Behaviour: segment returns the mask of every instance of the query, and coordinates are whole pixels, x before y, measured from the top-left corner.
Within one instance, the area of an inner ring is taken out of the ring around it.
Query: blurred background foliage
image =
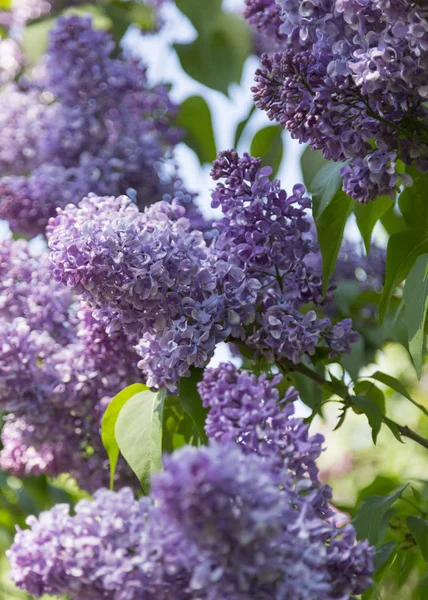
[[[398,208],[391,199],[383,198],[368,206],[349,204],[342,196],[337,165],[327,163],[318,152],[297,147],[278,126],[270,124],[252,105],[249,88],[257,59],[258,41],[243,17],[243,0],[234,2],[187,0],[166,1],[160,13],[156,4],[123,0],[104,0],[92,3],[60,1],[50,3],[50,8],[30,19],[24,28],[2,26],[0,34],[3,39],[13,35],[24,50],[28,67],[35,64],[46,48],[48,33],[58,15],[65,13],[92,14],[96,26],[111,31],[118,43],[124,40],[127,50],[139,52],[148,42],[156,54],[157,40],[163,39],[181,66],[183,80],[189,77],[197,83],[182,88],[199,91],[185,97],[179,92],[181,107],[177,122],[185,131],[185,147],[180,150],[185,176],[199,177],[202,204],[208,198],[208,167],[225,139],[239,149],[261,157],[281,176],[287,189],[302,179],[313,196],[315,216],[320,219],[323,213],[328,227],[320,237],[325,279],[334,274],[343,231],[348,238],[357,240],[362,254],[370,249],[372,238],[385,247],[387,235],[404,231],[407,225],[419,227],[427,223],[428,205],[415,204],[414,195],[402,194]],[[428,483],[426,450],[409,439],[400,444],[388,427],[381,428],[375,447],[372,440],[373,418],[349,410],[340,428],[335,431],[341,413],[333,395],[326,398],[319,385],[297,375],[292,378],[302,397],[301,413],[312,419],[312,428],[325,434],[327,448],[321,460],[323,480],[333,487],[335,505],[355,523],[359,536],[376,544],[376,586],[364,595],[362,599],[423,600],[428,598]],[[381,298],[381,288],[360,285],[366,275],[355,273],[350,278],[336,282],[335,310],[340,318],[352,317],[363,339],[340,365],[329,365],[327,379],[339,378],[348,384],[357,379],[367,395],[397,423],[406,425],[428,438],[427,415],[397,390],[368,378],[380,369],[403,384],[412,400],[428,410],[428,374],[421,349],[419,367],[409,353],[408,337],[403,318],[403,289],[392,284],[393,294],[383,324],[379,328],[376,316]],[[7,562],[3,553],[10,544],[16,526],[24,527],[26,515],[37,514],[59,502],[75,503],[83,495],[67,477],[50,482],[46,477],[19,479],[0,472],[0,596],[1,600],[29,597],[17,591],[7,577]],[[172,31],[167,21],[172,18],[173,27],[194,28],[189,42],[183,42],[179,31]],[[14,0],[3,0],[0,5],[3,16],[14,9]],[[416,180],[416,189],[421,194],[426,188],[426,175]],[[154,78],[163,79],[162,69],[155,60]],[[316,357],[316,367],[324,371],[323,357]],[[422,376],[418,381],[417,370],[421,366]],[[166,28],[157,33],[164,20]],[[227,106],[233,116],[226,118]]]

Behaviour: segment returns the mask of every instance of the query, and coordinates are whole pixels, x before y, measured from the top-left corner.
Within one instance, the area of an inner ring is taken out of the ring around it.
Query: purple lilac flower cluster
[[[345,193],[364,203],[381,195],[394,196],[400,182],[396,164],[398,159],[421,170],[428,169],[428,114],[425,102],[428,96],[428,14],[426,8],[405,0],[390,2],[379,0],[309,0],[302,2],[294,0],[246,0],[248,20],[256,29],[277,40],[277,51],[270,55],[262,55],[262,67],[256,73],[256,85],[253,89],[256,105],[267,112],[268,116],[282,124],[301,142],[309,142],[313,149],[321,149],[325,158],[346,163],[342,169]],[[411,184],[410,177],[403,175],[400,183]]]
[[[212,177],[219,182],[213,196],[213,207],[221,206],[224,217],[215,225],[218,232],[214,245],[217,271],[222,281],[222,291],[233,320],[232,336],[272,361],[285,357],[295,363],[299,362],[304,354],[312,355],[319,343],[325,343],[331,348],[331,357],[349,350],[349,345],[359,338],[352,330],[350,319],[344,320],[337,329],[328,318],[319,318],[313,309],[324,304],[320,266],[312,267],[308,259],[321,256],[311,234],[311,222],[306,213],[311,201],[304,196],[305,188],[296,184],[290,197],[280,186],[279,180],[270,180],[271,168],[262,166],[262,161],[245,154],[241,157],[234,151],[222,152],[213,164]],[[310,310],[302,313],[302,308],[309,306]]]
[[[90,17],[69,16],[59,18],[50,34],[48,52],[42,64],[33,76],[18,84],[9,86],[0,96],[0,195],[0,217],[8,221],[13,230],[30,236],[44,231],[49,218],[55,214],[56,207],[77,202],[90,192],[119,195],[133,188],[138,205],[145,205],[162,198],[165,193],[174,193],[175,174],[165,162],[182,133],[172,124],[178,108],[170,101],[166,86],[149,87],[144,66],[129,57],[112,57],[114,44],[109,34],[92,28]],[[180,190],[185,202],[191,205],[192,197]]]
[[[29,529],[18,532],[8,556],[12,566],[12,577],[21,588],[38,597],[45,593],[61,596],[65,594],[72,600],[121,599],[208,600],[232,598],[236,600],[282,600],[349,600],[352,595],[362,593],[371,583],[373,551],[365,541],[356,543],[353,525],[337,526],[328,509],[322,516],[316,502],[316,493],[309,493],[303,472],[309,464],[312,480],[316,474],[315,458],[320,453],[320,436],[309,437],[307,429],[287,408],[276,407],[275,380],[257,379],[224,365],[215,371],[208,372],[201,387],[206,403],[211,409],[207,430],[217,441],[204,448],[184,448],[164,459],[164,473],[153,476],[151,496],[136,501],[128,488],[115,493],[100,489],[92,502],[82,501],[77,505],[75,515],[70,515],[68,506],[60,505],[36,518],[28,518]],[[292,389],[285,397],[290,403],[296,396]],[[244,395],[241,402],[236,398],[235,391]],[[247,416],[243,409],[250,407],[250,412]],[[241,414],[235,419],[237,407]]]
[[[213,178],[225,178],[225,183],[219,183],[213,195],[213,206],[221,205],[224,217],[215,225],[210,246],[201,231],[191,228],[183,207],[177,201],[156,203],[142,212],[126,197],[99,197],[92,194],[77,206],[69,205],[50,221],[47,232],[56,281],[64,283],[97,307],[96,317],[105,320],[110,332],[122,328],[135,340],[141,359],[139,365],[146,375],[148,385],[174,388],[179,378],[188,376],[190,366],[205,367],[219,342],[227,340],[242,343],[271,361],[287,358],[297,364],[304,354],[313,355],[318,344],[327,344],[332,355],[347,351],[358,335],[352,331],[350,319],[334,326],[328,318],[319,318],[313,309],[303,313],[301,309],[311,303],[322,304],[321,272],[305,264],[305,257],[314,250],[305,209],[309,204],[302,186],[296,186],[293,195],[288,198],[277,182],[269,179],[270,169],[261,167],[261,161],[246,155],[242,158],[231,151],[221,154],[213,167]]]
[[[82,488],[94,490],[108,482],[107,462],[99,434],[101,418],[110,399],[137,376],[137,358],[127,337],[119,331],[109,337],[102,323],[95,320],[92,309],[83,303],[74,301],[66,287],[54,283],[47,251],[37,256],[32,255],[27,242],[7,240],[0,243],[0,404],[7,416],[2,435],[1,467],[17,475],[58,474],[66,472],[74,476]],[[131,481],[131,473],[122,465],[121,479]]]

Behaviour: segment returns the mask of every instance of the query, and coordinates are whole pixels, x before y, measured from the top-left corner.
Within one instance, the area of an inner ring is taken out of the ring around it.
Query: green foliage
[[[307,146],[302,154],[300,162],[303,176],[303,181],[306,187],[309,191],[313,191],[312,187],[312,183],[315,177],[320,170],[325,166],[329,164],[327,160],[323,158],[321,151],[315,151],[310,148],[310,146]]]
[[[423,406],[415,401],[405,387],[401,381],[394,377],[380,371],[377,371],[372,375],[370,377],[388,386],[395,391],[403,396],[416,406],[423,412],[428,416],[428,410]]]
[[[394,201],[388,197],[381,197],[367,204],[359,203],[355,203],[354,209],[357,225],[362,236],[367,254],[369,254],[373,230],[375,226],[378,222],[393,205]]]
[[[196,0],[178,0],[177,5],[180,9],[191,21],[198,33],[197,39],[189,44],[174,44],[183,69],[194,79],[207,86],[227,94],[230,83],[239,83],[244,63],[252,48],[252,37],[248,24],[242,17],[235,14],[221,12],[221,2],[202,3]]]
[[[22,45],[26,58],[30,65],[34,66],[45,52],[47,48],[48,39],[48,35],[55,22],[55,18],[49,18],[41,21],[32,23],[26,27],[23,34]]]
[[[179,394],[180,401],[184,409],[190,416],[193,421],[202,442],[207,443],[207,437],[205,433],[204,427],[206,416],[208,411],[203,407],[202,402],[197,389],[197,385],[202,379],[203,369],[192,368],[190,377],[181,379],[180,383]]]
[[[379,306],[379,319],[381,324],[384,319],[390,303],[391,296],[395,288],[405,279],[412,268],[415,261],[419,256],[428,252],[428,232],[417,229],[410,229],[391,235],[389,240],[387,250],[386,274],[384,287]]]
[[[216,158],[216,146],[212,123],[211,113],[208,105],[202,97],[198,96],[193,96],[186,99],[181,105],[180,111],[177,124],[183,128],[185,133],[184,141],[197,155],[201,164],[206,163],[210,163]]]
[[[322,266],[323,288],[325,293],[328,287],[330,279],[334,272],[347,220],[352,211],[354,202],[342,190],[338,190],[334,195],[326,207],[322,210],[321,214],[317,213],[315,219],[318,236],[318,240],[322,256]]]
[[[375,445],[379,433],[382,423],[383,412],[381,407],[379,405],[379,401],[377,401],[366,392],[368,394],[364,396],[356,396],[352,399],[355,407],[366,415],[370,426],[372,430],[372,438]],[[380,399],[374,393],[374,398]],[[383,406],[384,404],[384,397],[383,399]]]
[[[428,561],[428,522],[419,517],[413,516],[412,515],[407,518],[407,524],[410,532],[418,545],[425,560]]]
[[[234,140],[234,146],[235,150],[237,148],[242,135],[246,127],[254,113],[256,109],[255,105],[252,104],[251,108],[247,116],[239,122],[236,128]]]
[[[401,194],[399,198],[399,207],[407,227],[417,229],[428,230],[428,204],[427,200],[428,182],[428,174],[419,173],[415,168],[408,168],[407,171],[413,178],[413,185],[405,189]]]
[[[404,314],[404,318],[408,333],[409,346],[409,350],[413,360],[418,377],[420,379],[422,372],[425,334],[424,332],[426,315],[428,307],[428,280],[427,276],[428,262],[428,254],[423,254],[417,258],[406,279],[404,288],[403,297],[405,307]]]
[[[405,485],[389,496],[374,496],[366,498],[362,503],[353,522],[355,528],[357,533],[358,539],[368,539],[370,543],[375,545],[382,541],[385,534],[389,519],[391,515],[390,509],[401,495],[406,487]]]
[[[163,409],[165,398],[165,392],[142,391],[132,396],[124,405],[117,418],[115,428],[115,437],[121,453],[141,482],[144,491],[148,493],[151,474],[162,469],[162,435]]]
[[[113,489],[115,472],[120,452],[118,443],[116,439],[115,427],[120,412],[126,403],[135,395],[142,392],[149,391],[149,388],[143,384],[136,383],[127,387],[117,394],[110,402],[103,416],[102,423],[102,429],[101,434],[103,445],[107,453],[110,465],[110,488]]]
[[[273,176],[275,176],[280,166],[283,156],[284,146],[282,136],[284,131],[282,127],[274,125],[270,125],[260,130],[255,134],[251,143],[250,155],[261,158],[263,162],[263,164],[272,167],[273,172]]]
[[[312,180],[310,188],[312,192],[313,200],[313,212],[315,220],[319,219],[325,210],[336,197],[347,196],[338,194],[342,184],[342,178],[340,174],[340,171],[343,166],[343,163],[331,162],[327,162],[315,175]]]

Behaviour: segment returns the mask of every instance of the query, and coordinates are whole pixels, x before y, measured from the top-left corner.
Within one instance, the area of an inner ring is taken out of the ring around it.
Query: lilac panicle
[[[184,448],[165,459],[165,471],[154,477],[151,497],[136,501],[128,488],[117,492],[98,491],[93,501],[84,500],[77,504],[75,516],[70,515],[68,506],[60,505],[36,518],[28,518],[29,529],[19,532],[8,555],[12,568],[11,574],[18,586],[38,597],[45,593],[69,596],[71,600],[94,600],[101,597],[113,600],[161,599],[208,600],[231,598],[238,600],[260,600],[292,598],[296,600],[349,600],[351,595],[363,592],[371,583],[373,553],[366,542],[355,543],[355,532],[351,524],[339,529],[335,524],[319,517],[313,512],[310,500],[300,496],[290,485],[279,486],[265,459],[255,454],[245,454],[239,446],[227,444],[198,448]]]
[[[165,85],[149,86],[145,67],[130,57],[113,55],[114,42],[107,32],[94,29],[90,17],[64,16],[58,19],[50,33],[48,51],[37,71],[16,85],[10,85],[0,96],[0,165],[2,173],[0,180],[0,218],[7,220],[14,231],[30,236],[42,233],[50,217],[54,216],[56,207],[63,207],[70,203],[76,204],[89,193],[121,195],[129,189],[134,190],[138,204],[144,206],[162,198],[166,194],[173,194],[177,177],[170,168],[173,148],[181,139],[182,133],[173,123],[178,109],[170,100],[168,89]]]
[[[321,149],[325,158],[346,163],[342,170],[345,192],[355,199],[366,202],[382,195],[394,196],[400,185],[396,164],[398,158],[408,165],[414,164],[419,168],[425,169],[428,153],[427,123],[428,117],[425,101],[428,96],[428,14],[425,8],[404,0],[399,2],[336,0],[298,2],[294,0],[279,2],[247,0],[247,17],[263,36],[276,36],[275,53],[262,55],[262,66],[256,73],[256,85],[253,89],[256,105],[267,112],[270,118],[282,124],[301,142],[309,142],[313,149]],[[411,182],[402,177],[403,185]]]

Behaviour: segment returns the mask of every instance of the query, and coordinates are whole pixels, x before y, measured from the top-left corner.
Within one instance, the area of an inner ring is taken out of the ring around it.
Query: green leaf
[[[428,416],[428,411],[425,407],[414,400],[403,384],[399,380],[392,376],[387,374],[380,371],[377,371],[369,377],[372,378],[388,386],[392,389],[406,398]]]
[[[409,349],[419,380],[422,373],[424,344],[425,336],[424,332],[427,309],[428,309],[428,279],[427,275],[428,263],[428,254],[424,254],[418,257],[407,277],[404,287],[403,298],[405,307],[404,316],[404,321],[407,328],[409,344]]]
[[[365,487],[359,490],[357,497],[356,504],[358,507],[362,502],[362,501],[371,496],[383,496],[387,495],[397,489],[399,485],[400,481],[397,476],[391,476],[377,475],[371,483]]]
[[[382,413],[385,414],[385,397],[382,391],[373,384],[375,383],[368,381],[358,381],[354,386],[354,394],[361,396],[365,396],[371,399],[378,407]]]
[[[256,109],[255,105],[252,105],[250,110],[248,114],[244,119],[239,122],[236,128],[234,140],[234,148],[237,148],[238,145],[242,135],[245,129]]]
[[[342,178],[340,174],[340,171],[343,166],[343,163],[333,162],[327,162],[316,174],[313,179],[311,185],[314,218],[318,219],[333,200],[340,189],[342,184]]]
[[[369,542],[374,545],[378,544],[385,532],[386,521],[389,517],[389,512],[396,500],[400,497],[406,486],[403,486],[390,496],[373,496],[364,500],[353,522],[354,526],[356,530],[358,539],[368,539]]]
[[[321,415],[321,405],[323,397],[322,388],[309,378],[302,374],[295,372],[291,372],[290,376],[294,385],[298,391],[300,399],[316,413]]]
[[[362,236],[365,245],[366,253],[369,254],[373,229],[381,217],[393,206],[394,202],[391,198],[384,196],[366,204],[360,203],[355,203],[354,209],[357,225]]]
[[[210,163],[216,158],[216,147],[212,123],[211,112],[206,102],[202,97],[196,96],[188,97],[182,104],[178,118],[178,125],[184,128],[185,132],[184,142],[195,151],[201,163]]]
[[[377,403],[370,398],[366,396],[354,396],[352,399],[354,405],[365,414],[368,420],[370,426],[372,430],[372,438],[375,445],[376,443],[378,434],[380,430],[382,423],[382,418],[383,414]]]
[[[115,429],[115,435],[121,453],[141,482],[144,492],[148,492],[151,474],[162,469],[162,437],[163,407],[166,393],[162,390],[158,392],[144,391],[135,395],[124,405],[117,418]]]
[[[45,52],[48,44],[48,35],[55,22],[55,18],[49,18],[41,21],[32,23],[26,26],[23,33],[22,42],[22,47],[28,62],[29,62],[30,66],[34,66]]]
[[[320,216],[315,218],[319,244],[322,256],[322,262],[323,288],[325,293],[328,287],[330,278],[334,272],[339,252],[343,237],[344,229],[348,218],[352,211],[354,202],[343,191],[339,190]]]
[[[179,397],[182,404],[187,413],[190,415],[198,431],[203,443],[207,443],[207,438],[204,427],[206,417],[208,410],[203,407],[202,402],[197,389],[197,385],[202,379],[203,369],[192,368],[191,371],[191,376],[180,380],[179,389]]]
[[[326,165],[330,163],[322,156],[322,152],[318,150],[312,150],[309,144],[305,149],[301,156],[300,162],[302,171],[303,181],[307,189],[312,193],[312,183],[317,173]]]
[[[230,83],[240,83],[244,62],[251,51],[252,43],[251,33],[248,25],[242,17],[231,13],[220,13],[208,30],[201,30],[198,38],[190,44],[174,44],[182,67],[186,73],[194,79],[207,86],[227,94]]]
[[[283,128],[279,126],[271,125],[259,130],[255,135],[251,143],[251,147],[250,152],[252,156],[261,158],[264,164],[272,167],[273,172],[273,176],[275,176],[280,166],[282,160],[284,147],[282,138]]]
[[[213,23],[220,14],[222,9],[222,0],[210,0],[210,2],[201,2],[201,0],[176,0],[175,4],[184,15],[187,16],[195,28],[200,33],[211,29]]]
[[[395,548],[395,542],[387,542],[376,549],[375,555],[373,560],[375,571],[380,571],[387,562],[391,556]]]
[[[167,396],[164,404],[163,417],[163,427],[162,446],[163,452],[171,453],[177,449],[187,444],[196,446],[200,445],[200,436],[193,421],[190,416],[185,410],[177,396]]]
[[[384,213],[380,220],[387,233],[391,235],[407,230],[407,226],[404,219],[401,215],[397,214],[395,210],[395,201],[394,205]]]
[[[419,517],[413,516],[409,516],[407,519],[407,525],[410,532],[418,545],[425,560],[428,561],[428,522],[423,519]]]
[[[110,488],[113,489],[115,472],[120,451],[119,446],[116,440],[115,429],[117,418],[124,405],[135,395],[141,392],[150,390],[146,385],[137,383],[127,387],[117,394],[110,402],[103,416],[101,436],[103,445],[109,458],[110,468]]]
[[[407,276],[418,256],[428,252],[428,232],[411,229],[391,235],[387,249],[385,282],[384,287],[379,305],[379,320],[381,324],[387,312],[393,291]]]
[[[399,197],[398,203],[401,212],[408,227],[428,230],[428,205],[427,200],[428,178],[428,174],[423,174],[417,171],[415,168],[407,167],[406,172],[413,177],[413,185],[403,190]]]

